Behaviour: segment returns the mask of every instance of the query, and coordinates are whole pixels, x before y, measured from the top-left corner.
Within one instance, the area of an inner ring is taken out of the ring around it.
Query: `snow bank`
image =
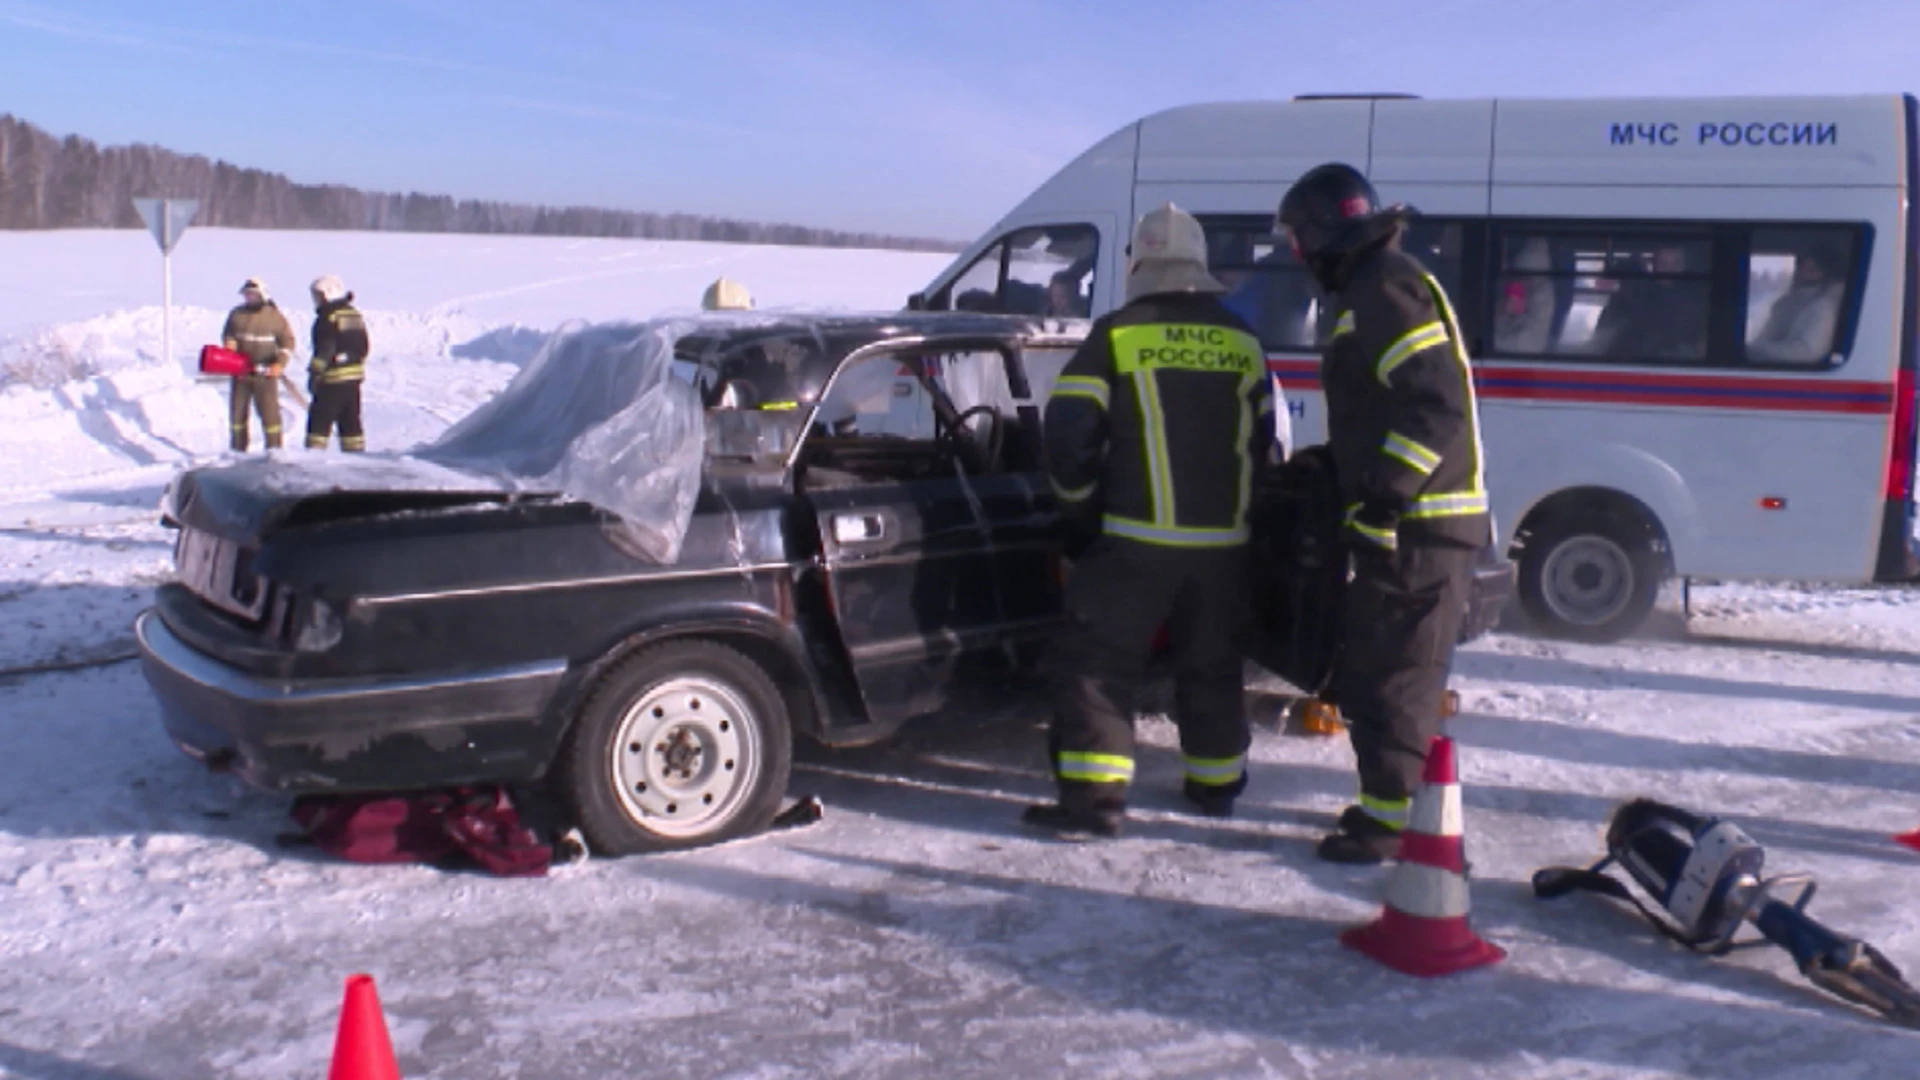
[[[305,284],[321,272],[341,273],[367,317],[374,350],[362,399],[370,450],[401,451],[432,439],[502,389],[566,321],[621,322],[694,312],[704,287],[722,273],[746,283],[760,305],[859,310],[896,308],[948,261],[946,255],[652,241],[194,229],[174,255],[173,358],[162,359],[156,252],[145,232],[101,230],[0,234],[0,500],[12,502],[67,486],[146,479],[219,457],[228,445],[226,386],[193,372],[199,345],[215,340],[244,277],[263,276],[303,345],[289,377],[301,387],[311,310]],[[287,445],[299,448],[306,415],[283,394]],[[253,447],[262,444],[257,419],[251,421]]]

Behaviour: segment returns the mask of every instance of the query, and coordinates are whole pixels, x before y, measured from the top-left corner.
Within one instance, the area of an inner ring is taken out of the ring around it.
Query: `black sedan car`
[[[839,746],[879,740],[908,718],[939,710],[960,679],[1029,667],[1056,619],[1075,529],[1062,518],[1041,466],[1040,420],[1046,392],[1088,325],[990,314],[903,313],[880,316],[719,315],[563,332],[498,396],[432,444],[404,456],[263,457],[183,472],[168,494],[165,522],[178,527],[177,575],[136,623],[145,669],[172,739],[187,753],[264,789],[292,793],[425,789],[467,783],[551,783],[598,852],[619,853],[701,845],[764,828],[784,797],[794,733]],[[1316,663],[1325,629],[1286,624],[1297,597],[1266,603],[1266,641],[1248,654],[1289,679]],[[1488,556],[1464,636],[1490,627],[1511,586],[1509,565]]]

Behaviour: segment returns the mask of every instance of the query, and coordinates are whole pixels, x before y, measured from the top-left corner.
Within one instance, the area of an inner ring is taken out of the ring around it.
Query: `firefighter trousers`
[[[1245,546],[1222,548],[1173,548],[1102,536],[1076,564],[1065,591],[1066,623],[1050,645],[1048,662],[1053,712],[1049,751],[1063,806],[1079,810],[1122,809],[1134,771],[1134,722],[1139,686],[1162,626],[1168,631],[1175,685],[1174,709],[1188,784],[1232,797],[1244,789],[1250,733],[1243,706],[1243,667],[1237,642],[1248,615]]]
[[[365,451],[366,445],[361,420],[361,381],[331,382],[316,380],[312,382],[305,446],[310,449],[325,449],[336,426],[339,433],[342,451],[350,452]]]
[[[277,377],[263,373],[250,376],[233,377],[230,404],[230,446],[236,453],[248,450],[250,408],[257,410],[262,426],[265,445],[269,450],[282,447],[282,426]]]
[[[1420,782],[1430,740],[1439,733],[1441,704],[1470,587],[1475,548],[1442,543],[1407,544],[1404,538],[1397,553],[1357,556],[1354,574],[1343,595],[1341,616],[1342,650],[1336,675],[1336,697],[1348,722],[1361,785],[1361,807],[1388,825],[1403,825],[1408,801]]]

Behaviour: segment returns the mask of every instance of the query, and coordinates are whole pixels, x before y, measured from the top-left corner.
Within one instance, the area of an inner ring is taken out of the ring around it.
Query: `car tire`
[[[1652,542],[1650,531],[1610,517],[1588,514],[1550,519],[1526,538],[1518,566],[1517,590],[1523,608],[1534,628],[1551,636],[1590,643],[1611,643],[1625,638],[1641,626],[1654,607],[1665,573],[1664,561]]]
[[[791,726],[784,698],[763,668],[737,650],[713,641],[687,640],[653,646],[625,660],[603,675],[583,701],[560,757],[555,790],[571,811],[594,854],[619,855],[695,848],[759,832],[771,824],[785,795],[792,762]]]

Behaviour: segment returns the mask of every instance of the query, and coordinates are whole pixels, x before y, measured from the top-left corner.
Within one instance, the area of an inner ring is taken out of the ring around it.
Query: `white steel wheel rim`
[[[752,719],[752,711],[737,690],[722,682],[699,677],[676,677],[652,687],[627,709],[616,729],[612,758],[612,779],[626,814],[644,829],[666,837],[687,838],[714,831],[731,819],[752,793],[764,764],[759,732]]]
[[[1548,554],[1542,566],[1543,599],[1556,617],[1570,624],[1585,626],[1603,625],[1621,615],[1630,604],[1634,587],[1635,569],[1631,558],[1621,545],[1602,535],[1583,535],[1567,539]]]

